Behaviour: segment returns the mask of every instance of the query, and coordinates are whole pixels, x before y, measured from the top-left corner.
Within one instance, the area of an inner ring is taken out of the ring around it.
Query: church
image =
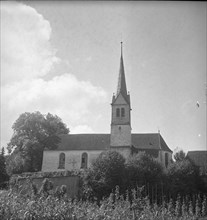
[[[137,133],[131,133],[131,106],[130,95],[127,90],[124,67],[122,47],[122,41],[121,44],[121,53],[117,92],[112,96],[111,111],[111,132],[108,134],[78,134],[60,135],[61,140],[56,150],[44,150],[43,154],[42,171],[44,172],[59,171],[83,169],[90,167],[93,161],[99,156],[101,152],[108,150],[114,150],[120,152],[126,159],[131,155],[137,154],[139,152],[143,151],[153,156],[165,169],[171,162],[172,152],[164,140],[160,133],[149,133],[145,134]]]

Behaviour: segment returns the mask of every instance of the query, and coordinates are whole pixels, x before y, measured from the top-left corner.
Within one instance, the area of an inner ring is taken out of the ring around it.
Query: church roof
[[[159,133],[147,133],[145,134],[132,134],[132,145],[137,149],[144,149],[142,150],[153,149],[162,150],[172,152],[162,137]]]
[[[109,148],[110,139],[110,135],[108,134],[70,134],[68,135],[62,135],[60,136],[61,140],[57,150],[105,150],[108,148]]]
[[[56,150],[100,150],[102,151],[110,148],[110,134],[70,134],[68,135],[62,135],[60,136],[61,140],[60,144]],[[148,134],[132,134],[132,146],[139,150],[153,150],[151,149],[158,150],[162,150],[170,152],[172,152],[167,145],[162,137],[159,133],[152,133]]]

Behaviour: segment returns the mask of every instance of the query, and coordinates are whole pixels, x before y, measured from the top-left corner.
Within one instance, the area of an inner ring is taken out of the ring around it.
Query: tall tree
[[[69,130],[59,117],[55,115],[55,116],[49,113],[46,115],[44,115],[39,112],[30,113],[26,112],[19,116],[19,117],[15,122],[12,127],[13,131],[13,135],[8,145],[8,152],[12,155],[9,161],[8,165],[11,173],[15,172],[16,167],[10,166],[13,163],[18,163],[18,168],[19,166],[18,172],[28,172],[39,171],[41,168],[43,151],[45,148],[49,149],[53,149],[57,148],[58,144],[60,141],[59,134],[68,134]],[[13,161],[16,157],[20,158],[16,161]]]

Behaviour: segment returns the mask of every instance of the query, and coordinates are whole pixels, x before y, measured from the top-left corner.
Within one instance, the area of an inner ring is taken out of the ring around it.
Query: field
[[[24,195],[14,190],[4,191],[0,194],[0,220],[13,219],[32,219],[30,220],[38,219],[59,220],[63,219],[68,220],[116,220],[130,220],[128,219],[137,220],[167,220],[174,219],[178,220],[203,219],[207,219],[207,202],[205,196],[198,196],[194,202],[188,198],[181,199],[180,197],[175,201],[164,202],[160,205],[154,204],[150,204],[148,197],[142,197],[139,190],[133,190],[129,193],[128,191],[124,196],[119,194],[119,189],[117,188],[109,197],[102,200],[100,202],[88,200],[84,201],[76,199],[72,199],[68,198],[63,186],[62,188],[57,191],[50,190],[48,191],[43,189],[38,193],[34,187],[28,194]]]

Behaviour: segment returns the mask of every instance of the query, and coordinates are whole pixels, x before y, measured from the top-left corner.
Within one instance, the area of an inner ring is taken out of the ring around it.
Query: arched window
[[[59,158],[59,164],[58,169],[65,169],[65,153],[60,153]]]
[[[87,169],[88,157],[87,153],[83,153],[82,155],[81,162],[81,168],[85,169],[86,167]]]
[[[167,169],[168,165],[168,153],[165,153],[165,166]]]
[[[116,110],[116,117],[120,117],[120,109],[118,107]]]
[[[125,117],[125,109],[123,108],[121,108],[121,117]]]

